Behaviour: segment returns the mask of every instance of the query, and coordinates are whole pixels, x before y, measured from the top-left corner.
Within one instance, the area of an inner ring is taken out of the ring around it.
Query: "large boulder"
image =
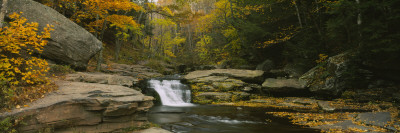
[[[38,29],[41,30],[48,24],[53,26],[54,31],[51,32],[51,37],[48,41],[48,45],[45,46],[41,56],[61,64],[67,64],[78,70],[82,70],[86,69],[87,64],[90,58],[92,58],[102,47],[102,42],[100,41],[90,33],[61,14],[51,8],[36,2],[32,0],[12,0],[8,2],[8,6],[7,13],[19,12],[23,12],[21,16],[27,18],[29,22],[35,22],[39,23]]]
[[[369,79],[372,79],[369,71],[361,69],[353,59],[354,55],[350,52],[346,52],[341,54],[331,57],[326,61],[326,64],[315,67],[300,77],[300,80],[305,81],[310,91],[319,94],[333,96],[337,96],[341,94],[345,90],[349,88],[363,88],[363,86],[367,85]]]
[[[153,97],[143,95],[143,94],[138,91],[126,87],[115,85],[98,84],[77,82],[59,81],[55,82],[59,86],[59,90],[49,95],[30,104],[27,107],[13,110],[13,111],[0,114],[0,118],[4,118],[12,116],[23,118],[22,122],[26,123],[19,126],[17,130],[20,132],[39,132],[44,129],[52,128],[56,132],[115,132],[127,127],[138,127],[143,124],[147,123],[146,114],[149,109],[153,104]]]

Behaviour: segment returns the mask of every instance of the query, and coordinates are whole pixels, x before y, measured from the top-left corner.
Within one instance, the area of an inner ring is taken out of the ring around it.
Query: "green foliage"
[[[14,129],[15,127],[15,119],[11,117],[8,117],[4,118],[4,119],[0,121],[0,131],[6,133],[17,133],[16,129]]]
[[[59,65],[55,64],[57,65],[51,65],[50,68],[49,73],[55,75],[59,76],[68,74],[76,72],[69,66],[67,65]]]
[[[0,81],[0,86],[1,90],[0,95],[0,108],[5,109],[5,108],[9,108],[11,99],[15,94],[15,91],[8,86],[5,81]]]
[[[161,61],[154,59],[150,59],[146,65],[146,66],[155,70],[160,73],[164,73],[165,69],[165,67],[161,62]]]

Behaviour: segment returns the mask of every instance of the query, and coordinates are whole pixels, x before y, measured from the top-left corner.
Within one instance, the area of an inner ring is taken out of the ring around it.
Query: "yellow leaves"
[[[10,84],[14,85],[18,85],[22,83],[35,84],[41,82],[47,82],[47,79],[44,78],[44,73],[47,69],[47,63],[45,60],[30,56],[31,54],[36,53],[41,53],[43,48],[47,43],[46,38],[50,38],[50,31],[52,31],[51,26],[47,25],[41,35],[37,35],[38,29],[38,23],[26,23],[27,19],[16,13],[12,13],[9,17],[13,19],[9,24],[11,26],[0,29],[0,47],[2,52],[0,54],[1,57],[0,62],[0,77],[4,77]]]
[[[139,27],[140,25],[136,23],[133,19],[133,17],[124,15],[118,15],[114,14],[109,16],[105,19],[109,22],[110,22],[115,26],[119,28],[127,30],[126,29],[130,26],[135,27]]]
[[[279,28],[280,31],[279,32],[275,34],[275,39],[271,39],[269,40],[264,42],[264,43],[258,45],[262,45],[258,48],[264,48],[271,45],[284,42],[290,40],[297,32],[299,28],[297,28],[292,25],[284,28]]]
[[[315,61],[317,62],[315,63],[320,63],[325,62],[328,56],[328,55],[323,54],[319,54],[319,59]]]
[[[155,18],[157,19],[154,19],[151,23],[158,25],[165,26],[166,27],[171,26],[175,26],[176,24],[176,23],[169,19],[161,19]]]
[[[162,7],[162,11],[163,11],[169,15],[172,16],[174,16],[174,13],[167,7]]]

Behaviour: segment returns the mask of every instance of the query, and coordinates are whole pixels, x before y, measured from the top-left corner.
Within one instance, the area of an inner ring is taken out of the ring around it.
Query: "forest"
[[[0,23],[0,112],[10,112],[15,108],[29,108],[29,103],[44,97],[59,87],[56,81],[68,79],[67,74],[74,74],[82,72],[117,73],[115,64],[140,65],[150,69],[161,76],[178,74],[186,75],[185,80],[192,90],[192,102],[202,104],[220,104],[226,102],[235,103],[235,106],[282,108],[275,105],[245,102],[258,98],[278,103],[289,97],[305,97],[320,100],[328,100],[334,105],[352,106],[350,110],[387,111],[391,113],[393,123],[400,123],[397,109],[400,101],[400,7],[400,0],[254,0],[20,0],[0,0]],[[323,119],[312,120],[314,110],[300,116],[289,112],[269,113],[275,116],[291,118],[293,124],[311,127]],[[195,71],[207,71],[213,73],[204,77],[228,76],[223,83],[217,85],[203,81],[200,76],[193,79],[187,78]],[[29,11],[33,6],[17,10],[18,5],[26,1],[33,1],[45,5],[41,14]],[[232,95],[228,100],[200,98],[201,94],[209,92],[226,92]],[[16,132],[8,128],[19,124],[4,118],[0,123],[0,131]],[[235,73],[245,73],[245,70],[262,71],[261,77],[253,78],[236,76]],[[146,72],[132,75],[141,82],[157,76],[147,74],[153,72],[143,68]],[[245,98],[235,92],[252,87],[254,91],[241,91],[252,94]],[[400,126],[393,126],[394,130],[382,127],[378,131],[399,131]],[[337,114],[323,110],[330,113],[323,113],[321,117],[330,118]],[[50,8],[61,15],[47,16]],[[233,90],[227,89],[226,82],[233,83]],[[316,102],[316,108],[325,108],[320,102]],[[63,41],[74,45],[63,46]],[[29,19],[29,16],[39,19],[37,21]],[[48,23],[44,23],[46,18],[50,18]],[[66,25],[66,21],[75,23]],[[212,85],[216,90],[208,89]],[[305,118],[308,123],[301,123]],[[62,49],[56,52],[52,49]],[[60,27],[65,24],[66,28]]]

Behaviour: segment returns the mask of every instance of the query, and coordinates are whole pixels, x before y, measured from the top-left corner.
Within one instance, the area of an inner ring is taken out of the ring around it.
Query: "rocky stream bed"
[[[192,102],[198,104],[214,104],[226,108],[233,107],[238,109],[245,108],[256,108],[266,116],[274,118],[272,122],[279,118],[290,121],[289,125],[329,132],[347,131],[352,132],[396,132],[400,129],[397,106],[389,102],[360,103],[353,100],[345,99],[324,100],[307,96],[296,92],[307,91],[307,84],[300,79],[290,78],[265,78],[265,72],[257,70],[219,69],[190,72],[181,79],[185,83],[190,86],[192,93]],[[19,132],[41,132],[45,131],[56,132],[134,132],[126,129],[140,129],[149,125],[148,116],[149,109],[153,107],[154,98],[140,93],[145,89],[138,84],[146,79],[163,76],[153,70],[140,65],[131,65],[115,64],[104,68],[104,73],[97,73],[79,72],[67,75],[64,79],[55,81],[60,89],[24,107],[0,114],[2,118],[13,116],[26,123],[18,127]],[[139,132],[169,132],[159,128],[151,128]],[[286,93],[295,95],[291,97],[272,97],[273,93],[281,95]],[[262,118],[267,124],[272,119]],[[161,126],[166,129],[172,131],[168,126]],[[156,115],[151,115],[153,120]]]

